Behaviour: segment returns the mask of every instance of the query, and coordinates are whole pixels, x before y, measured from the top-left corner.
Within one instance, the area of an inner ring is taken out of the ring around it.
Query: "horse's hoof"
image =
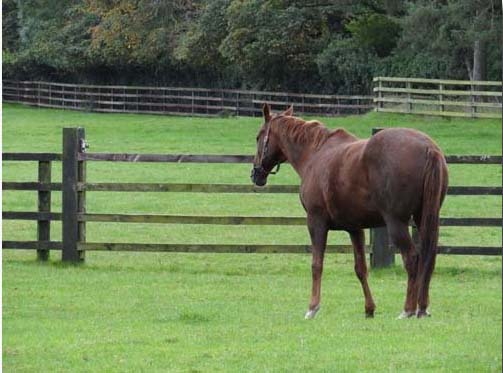
[[[416,314],[417,318],[431,317],[431,314],[427,311],[429,310],[417,310]]]
[[[412,311],[405,311],[405,310],[401,312],[397,319],[406,319],[416,315],[416,312]]]
[[[313,309],[311,311],[311,309],[307,311],[305,315],[305,319],[313,319],[316,315],[320,308],[320,305],[318,305]]]
[[[374,318],[374,310],[366,310],[365,315],[366,318]]]

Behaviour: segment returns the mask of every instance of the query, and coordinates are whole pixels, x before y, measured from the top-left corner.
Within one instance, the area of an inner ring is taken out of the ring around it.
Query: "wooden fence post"
[[[439,93],[440,109],[441,110],[439,111],[444,112],[445,108],[443,103],[444,99],[444,94],[443,96],[442,92],[444,89],[444,84],[440,83],[439,86],[440,95]]]
[[[378,79],[378,103],[376,107],[377,111],[378,111],[384,107],[384,104],[382,100],[383,95],[382,92],[382,81],[380,77],[376,78]]]
[[[390,245],[388,237],[387,226],[383,227],[374,228],[370,229],[370,243],[371,249],[370,262],[372,268],[383,268],[388,267],[394,265],[395,261],[395,257],[394,248]],[[384,128],[372,128],[372,135],[374,135],[378,132]]]
[[[39,161],[38,166],[38,182],[48,185],[51,183],[51,161]],[[38,190],[38,212],[51,212],[51,190]],[[38,220],[37,225],[37,242],[46,242],[50,241],[50,220]],[[37,251],[37,259],[41,261],[45,261],[49,259],[50,252],[40,247]]]
[[[240,114],[240,101],[239,103],[240,97],[239,92],[236,92],[236,106],[235,104],[236,110],[236,116],[239,116]]]
[[[79,251],[77,246],[78,242],[85,242],[85,222],[79,222],[78,213],[85,213],[85,192],[78,190],[78,183],[85,182],[86,167],[84,161],[79,161],[78,155],[85,150],[85,132],[84,128],[63,128],[63,150],[62,193],[63,207],[62,216],[63,220],[62,227],[63,245],[62,260],[69,262],[81,262],[85,260],[84,251]]]
[[[471,104],[471,116],[472,118],[476,118],[476,108],[475,104],[476,100],[475,93],[475,87],[476,86],[472,85],[470,87],[471,94],[470,98]]]
[[[407,96],[407,108],[406,106],[407,113],[411,113],[412,111],[412,98],[410,90],[411,90],[412,86],[410,81],[408,81],[406,82]]]

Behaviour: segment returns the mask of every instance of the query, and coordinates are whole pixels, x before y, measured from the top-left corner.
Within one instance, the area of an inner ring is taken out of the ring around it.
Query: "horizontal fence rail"
[[[87,242],[77,244],[79,251],[123,251],[146,252],[174,252],[197,253],[306,253],[310,253],[311,249],[310,245],[267,245],[253,244],[247,245],[225,244],[196,244],[192,245],[186,244],[155,244]],[[460,247],[452,246],[438,246],[438,254],[461,255],[485,255],[496,256],[502,254],[500,247],[491,247],[469,246]],[[35,241],[2,241],[2,246],[6,249],[37,250],[47,251],[52,250],[63,250],[63,243],[60,241],[49,241],[45,242]],[[327,245],[326,250],[327,253],[353,253],[353,248],[349,245]]]
[[[306,221],[305,217],[242,216],[207,216],[185,215],[89,213],[85,211],[85,192],[184,192],[207,193],[298,193],[299,185],[271,185],[261,188],[251,185],[229,184],[140,183],[93,183],[85,180],[85,163],[95,161],[120,162],[199,163],[252,164],[253,156],[241,155],[143,154],[117,153],[89,153],[81,151],[80,147],[84,138],[83,133],[72,141],[79,149],[70,155],[80,171],[74,179],[72,188],[66,190],[74,195],[76,203],[72,217],[78,228],[75,233],[73,257],[81,260],[85,251],[152,251],[175,252],[267,253],[303,253],[310,252],[310,245],[290,245],[168,244],[85,242],[85,225],[89,222],[179,224],[246,225],[287,225],[294,226],[305,225]],[[66,180],[62,183],[53,183],[50,176],[50,167],[53,161],[65,161],[65,155],[56,153],[3,153],[3,161],[30,161],[39,163],[39,180],[35,182],[23,182],[5,181],[1,184],[4,190],[30,190],[39,192],[39,211],[4,211],[1,218],[11,220],[27,220],[38,221],[38,241],[2,241],[4,248],[37,250],[37,254],[40,259],[47,258],[49,250],[65,250],[65,241],[51,241],[50,236],[50,221],[64,221],[64,212],[50,212],[50,193],[56,191],[63,191]],[[503,222],[501,218],[463,218],[443,217],[439,220],[442,226],[465,227],[469,226],[490,227],[500,227]],[[439,253],[457,255],[501,255],[501,247],[449,246],[439,246]],[[452,155],[445,158],[449,164],[490,165],[502,163],[502,156],[472,155],[460,156]],[[448,195],[502,195],[501,186],[451,186],[448,190]],[[353,251],[350,245],[328,245],[327,252],[348,253]],[[372,254],[374,249],[372,241],[377,239],[375,234],[371,234],[371,246],[366,249]],[[71,137],[77,135],[71,131],[67,134]],[[390,253],[396,252],[395,248],[390,248]]]
[[[22,103],[35,106],[99,112],[136,113],[206,116],[224,115],[261,116],[261,104],[267,101],[274,110],[284,110],[288,105],[293,104],[297,113],[323,115],[360,114],[373,109],[372,96],[364,95],[325,95],[243,90],[166,87],[95,85],[58,83],[38,81],[17,81],[3,80],[3,102]]]
[[[502,82],[494,81],[471,81],[428,79],[385,77],[377,77],[373,79],[375,111],[459,117],[486,118],[502,118]]]
[[[253,185],[241,184],[193,184],[171,183],[78,183],[76,187],[77,191],[110,192],[159,192],[214,193],[299,193],[299,185],[268,185],[264,187],[257,187]],[[35,182],[2,182],[2,189],[9,190],[61,191],[62,187],[62,183],[51,183],[47,184]],[[481,195],[502,195],[503,191],[502,187],[452,186],[448,188],[448,194],[453,195],[464,195],[468,196]]]
[[[244,163],[249,164],[253,163],[254,156],[250,155],[214,155],[192,154],[147,154],[125,153],[79,153],[78,159],[82,161],[99,161],[122,162],[155,162],[178,163]],[[487,155],[447,155],[446,158],[447,163],[458,164],[501,164],[503,160],[503,156]],[[62,161],[62,155],[57,153],[17,153],[7,152],[2,154],[3,161]]]
[[[78,221],[91,222],[137,223],[176,224],[200,224],[223,225],[287,225],[291,226],[302,225],[306,225],[306,217],[275,217],[253,216],[213,216],[179,215],[143,214],[117,214],[95,213],[77,214]],[[440,218],[440,224],[443,226],[476,226],[495,227],[502,226],[503,220],[499,218]],[[62,214],[53,212],[2,211],[2,218],[10,220],[41,220],[45,221],[54,220],[58,221],[62,220]]]

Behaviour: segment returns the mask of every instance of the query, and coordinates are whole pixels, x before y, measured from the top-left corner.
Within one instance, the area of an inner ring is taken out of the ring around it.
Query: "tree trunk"
[[[479,40],[474,41],[473,64],[473,69],[472,80],[476,81],[485,80],[485,66],[486,62],[485,57],[485,50],[483,42]]]

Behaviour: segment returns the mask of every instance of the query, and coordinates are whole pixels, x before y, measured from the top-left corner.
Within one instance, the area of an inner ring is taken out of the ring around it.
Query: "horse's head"
[[[292,106],[284,112],[278,115],[271,114],[269,105],[266,102],[263,107],[264,122],[260,129],[256,138],[257,144],[257,151],[254,159],[254,163],[251,175],[251,178],[254,184],[258,186],[264,186],[267,182],[267,178],[269,174],[275,174],[279,169],[279,165],[287,159],[281,150],[278,134],[271,130],[271,125],[278,116],[291,116],[293,113],[293,108]],[[275,166],[277,166],[277,170],[273,172],[272,171]]]

